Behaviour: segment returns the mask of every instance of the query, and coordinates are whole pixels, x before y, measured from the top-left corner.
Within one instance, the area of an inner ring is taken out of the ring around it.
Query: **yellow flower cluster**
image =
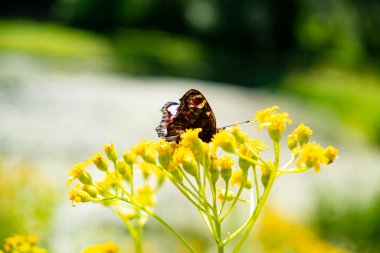
[[[120,252],[119,248],[115,243],[111,242],[107,242],[103,244],[90,246],[83,250],[82,253],[116,253]]]
[[[47,253],[47,251],[37,246],[38,240],[37,236],[31,235],[27,236],[19,235],[14,235],[14,236],[7,238],[3,247],[4,251],[0,250],[1,253]]]
[[[101,152],[96,152],[93,157],[87,160],[83,163],[78,163],[71,168],[68,186],[75,180],[80,181],[70,189],[69,199],[73,204],[77,203],[92,202],[99,202],[109,206],[111,199],[118,200],[123,197],[128,197],[127,201],[135,201],[145,205],[155,205],[154,193],[164,181],[164,174],[155,165],[155,152],[153,142],[149,141],[144,141],[139,143],[129,152],[125,152],[122,159],[118,159],[118,154],[113,144],[104,145],[103,150],[106,156],[103,156]],[[95,181],[91,175],[87,170],[92,162],[97,169],[105,174],[102,180]],[[140,174],[144,181],[144,185],[138,188],[133,183],[133,169],[139,169]],[[153,172],[156,176],[157,180],[155,189],[149,185],[148,180]],[[113,168],[109,167],[107,159],[113,164]],[[138,161],[137,157],[142,157],[143,161]],[[149,186],[152,191],[146,191]],[[137,195],[133,196],[135,191]]]
[[[261,129],[263,127],[270,131],[269,132],[270,135],[273,140],[278,141],[281,139],[281,133],[285,130],[286,126],[286,124],[291,124],[292,122],[289,118],[287,113],[286,112],[282,113],[278,113],[279,107],[277,106],[273,106],[256,112],[255,116],[256,116],[254,120],[252,120],[252,122],[257,121],[258,123],[258,129]]]
[[[327,165],[331,164],[335,160],[338,155],[338,150],[331,146],[324,148],[318,144],[314,142],[309,142],[309,138],[314,132],[307,126],[302,123],[296,128],[291,133],[288,137],[288,146],[291,151],[295,154],[298,159],[297,165],[297,169],[300,171],[306,170],[312,168],[317,172],[320,171],[322,164]]]
[[[299,252],[318,253],[322,252],[327,253],[347,253],[352,252],[341,248],[339,248],[322,239],[313,231],[308,228],[289,220],[288,218],[283,216],[282,210],[276,210],[272,207],[266,209],[267,210],[262,219],[262,223],[259,228],[258,237],[260,244],[260,249],[264,252]]]
[[[334,147],[330,146],[324,149],[318,144],[314,142],[309,143],[305,143],[302,147],[295,150],[295,153],[300,155],[299,159],[297,163],[297,168],[301,170],[312,168],[317,172],[321,170],[321,164],[328,165],[334,161],[338,154],[338,150]]]
[[[213,137],[211,143],[205,143],[197,136],[203,129],[188,129],[182,134],[180,143],[172,143],[162,140],[155,142],[148,140],[144,140],[138,143],[130,151],[123,153],[123,160],[118,160],[118,155],[112,143],[103,147],[106,156],[114,165],[114,169],[110,168],[106,159],[99,151],[89,160],[83,163],[79,163],[72,168],[68,184],[77,179],[80,183],[71,189],[69,199],[76,203],[93,201],[97,202],[103,199],[123,195],[130,196],[130,201],[137,201],[145,205],[155,205],[154,193],[166,178],[180,182],[188,175],[199,181],[202,167],[215,185],[220,177],[228,184],[241,186],[242,182],[246,182],[244,186],[248,188],[252,187],[252,181],[243,179],[248,176],[245,172],[251,167],[261,166],[262,180],[267,181],[271,173],[270,162],[265,162],[260,158],[260,154],[267,146],[263,141],[251,138],[240,129],[239,125],[226,130],[219,130]],[[330,164],[337,156],[337,150],[331,146],[325,149],[313,142],[309,143],[309,137],[312,133],[311,129],[301,123],[288,138],[288,145],[299,159],[296,167],[300,170],[305,170],[313,167],[316,171],[320,171],[320,164]],[[279,106],[272,106],[256,113],[256,117],[252,122],[257,121],[259,129],[263,127],[269,130],[269,133],[273,140],[278,141],[287,124],[291,123],[287,113],[278,113]],[[91,162],[106,174],[104,178],[94,183],[91,174],[85,170]],[[133,181],[137,171],[141,174],[145,182],[142,188],[134,189]],[[152,174],[157,182],[157,187],[147,186]],[[218,157],[217,152],[218,148],[231,155],[225,155]],[[233,168],[234,163],[231,156],[236,156],[238,160],[238,168]],[[133,197],[134,191],[138,194]]]
[[[83,163],[79,163],[72,168],[68,182],[70,185],[75,179],[79,183],[73,186],[68,197],[73,203],[90,202],[97,202],[109,205],[115,203],[114,208],[122,201],[129,205],[133,215],[126,214],[120,209],[116,209],[122,220],[137,219],[144,212],[156,218],[150,211],[157,203],[155,195],[165,180],[169,180],[202,214],[213,233],[218,242],[219,246],[225,244],[217,231],[220,224],[231,212],[237,201],[248,202],[253,206],[252,201],[261,208],[266,199],[275,179],[283,173],[297,173],[313,168],[318,172],[322,164],[328,165],[334,161],[338,154],[338,150],[331,146],[324,148],[314,142],[309,142],[309,138],[314,131],[302,123],[288,136],[288,146],[292,152],[292,158],[281,167],[280,160],[281,149],[280,141],[287,124],[292,124],[287,113],[278,113],[279,107],[273,106],[257,112],[252,122],[258,122],[258,129],[266,128],[273,142],[273,160],[262,159],[261,154],[265,149],[269,149],[268,145],[261,140],[250,138],[238,125],[228,129],[219,129],[209,143],[203,142],[198,136],[202,129],[187,129],[180,137],[179,143],[162,140],[156,141],[144,140],[136,144],[130,151],[124,152],[121,159],[112,143],[103,147],[106,158],[99,151],[90,159]],[[100,171],[105,174],[103,180],[95,181],[87,170],[91,162]],[[242,191],[249,188],[250,200],[243,199]],[[295,169],[289,169],[293,164],[297,164]],[[131,231],[133,235],[141,228]],[[226,189],[219,188],[221,183]],[[132,228],[132,222],[126,226]],[[102,251],[83,251],[87,252],[104,252]],[[110,167],[107,159],[112,162]],[[231,238],[236,236],[233,232]],[[251,227],[250,223],[245,225]]]

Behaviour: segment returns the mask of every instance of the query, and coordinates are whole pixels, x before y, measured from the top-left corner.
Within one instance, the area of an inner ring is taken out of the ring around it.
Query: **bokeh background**
[[[287,1],[269,0],[159,0],[35,0],[1,0],[0,7],[0,240],[15,233],[33,233],[41,238],[43,246],[56,253],[78,252],[86,246],[112,240],[126,252],[132,248],[131,239],[113,213],[104,207],[88,204],[72,208],[67,198],[66,180],[72,165],[89,157],[104,144],[113,141],[119,151],[125,151],[144,138],[157,139],[154,129],[161,119],[160,108],[167,101],[177,101],[189,88],[196,88],[204,93],[216,114],[218,125],[222,126],[253,118],[255,111],[274,104],[290,114],[295,126],[303,121],[315,131],[314,139],[324,145],[331,144],[339,148],[340,156],[333,166],[318,173],[309,172],[280,178],[272,192],[270,205],[256,230],[245,245],[244,252],[372,252],[380,252],[380,153],[380,2],[376,0],[293,0]],[[158,212],[194,242],[201,252],[215,252],[204,225],[195,212],[190,211],[177,192],[167,185],[159,196]],[[145,252],[185,252],[173,236],[152,220],[145,230]],[[257,138],[266,138],[249,126],[242,127]]]

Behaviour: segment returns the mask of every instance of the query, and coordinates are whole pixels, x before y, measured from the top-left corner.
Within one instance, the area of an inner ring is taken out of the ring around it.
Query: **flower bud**
[[[91,159],[91,160],[96,166],[99,170],[106,172],[108,171],[108,166],[107,162],[103,156],[100,152],[97,152]]]
[[[327,163],[327,165],[332,163],[338,155],[338,150],[332,146],[331,145],[329,146],[325,149],[325,156],[327,159],[326,165]]]
[[[290,150],[292,150],[297,147],[297,136],[296,136],[292,134],[290,135],[288,135],[288,146]]]
[[[248,189],[252,188],[253,183],[252,182],[249,178],[247,178],[245,183],[244,188]]]
[[[309,136],[313,134],[313,131],[308,127],[302,123],[297,127],[297,128],[292,131],[292,135],[298,136],[297,137],[298,142],[301,146],[304,144],[308,143],[309,141]]]
[[[171,174],[177,181],[182,182],[183,180],[183,175],[181,171],[178,167],[179,166],[174,166],[170,165],[169,167],[169,171]]]
[[[240,157],[239,158],[238,160],[239,166],[243,171],[247,171],[251,165],[251,163],[244,159]]]
[[[92,178],[90,174],[85,170],[86,166],[90,163],[88,160],[86,162],[82,164],[80,162],[73,166],[69,174],[70,174],[69,181],[68,179],[67,185],[68,185],[75,179],[77,179],[84,184],[92,184]]]
[[[220,157],[218,161],[221,169],[221,171],[220,173],[222,178],[227,182],[229,181],[232,175],[232,167],[234,162],[233,162],[232,158],[226,155],[221,157]]]
[[[264,166],[260,167],[261,175],[261,182],[264,187],[264,189],[267,185],[269,181],[271,175],[271,171],[274,167],[274,165],[272,161],[268,161],[267,163],[268,167]]]
[[[217,197],[222,201],[223,201],[225,197],[225,200],[228,202],[234,200],[236,196],[233,191],[228,191],[227,196],[226,195],[226,190],[224,189],[218,188],[217,191]]]
[[[119,173],[120,173],[127,182],[130,182],[131,180],[131,168],[125,161],[121,160],[119,160],[118,162],[117,160],[116,168],[118,172]]]
[[[221,147],[225,152],[230,153],[234,153],[236,149],[234,141],[234,137],[227,132],[226,130],[221,130],[215,134],[212,139],[213,148],[212,149],[212,154],[215,155],[216,153],[216,149],[219,147]]]
[[[198,165],[196,161],[195,162],[195,158],[194,160],[184,160],[182,164],[183,169],[189,174],[195,177],[197,176],[198,170]]]
[[[273,141],[278,142],[280,141],[282,136],[282,132],[276,129],[274,130],[269,130],[269,135]]]
[[[174,150],[173,144],[170,143],[165,140],[160,141],[156,146],[155,144],[155,148],[158,154],[158,160],[161,166],[166,170],[167,170],[171,160]]]
[[[217,165],[218,165],[217,163],[217,159],[215,157],[211,157],[210,165],[209,169],[210,167],[210,171],[211,179],[212,183],[215,184],[219,178],[220,172],[220,171]]]
[[[155,153],[150,150],[146,150],[144,154],[141,155],[143,156],[141,156],[144,161],[148,163],[155,164],[156,164],[156,158]]]
[[[77,186],[71,189],[69,196],[69,200],[70,200],[77,203],[86,202],[88,202],[92,200],[92,198],[89,193],[86,192],[82,190]]]
[[[126,163],[127,163],[131,168],[134,162],[135,164],[136,159],[136,155],[130,152],[126,152],[124,153],[123,154],[123,158]]]
[[[265,189],[269,181],[271,173],[270,175],[270,173],[264,174],[265,173],[261,174],[261,182],[264,187]]]
[[[97,189],[93,186],[89,185],[81,185],[80,190],[82,190],[88,193],[92,198],[96,198],[98,193]]]
[[[239,126],[235,125],[230,131],[231,133],[234,137],[236,141],[237,142],[241,144],[244,144],[248,138],[248,135],[243,133],[243,132]]]
[[[116,163],[118,156],[118,155],[115,148],[113,143],[109,143],[111,144],[105,145],[104,144],[103,149],[107,156],[109,160],[114,161],[112,162]]]

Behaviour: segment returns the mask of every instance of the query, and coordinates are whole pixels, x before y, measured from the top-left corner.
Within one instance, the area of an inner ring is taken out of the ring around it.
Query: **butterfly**
[[[156,129],[158,136],[165,139],[170,142],[179,142],[180,138],[180,135],[186,131],[186,129],[190,129],[201,128],[202,130],[199,134],[200,139],[205,142],[210,142],[213,136],[218,130],[216,126],[216,121],[215,116],[208,102],[201,92],[195,89],[191,89],[185,93],[180,100],[180,103],[172,102],[168,102],[163,106],[161,110],[163,114],[162,119],[159,125]]]

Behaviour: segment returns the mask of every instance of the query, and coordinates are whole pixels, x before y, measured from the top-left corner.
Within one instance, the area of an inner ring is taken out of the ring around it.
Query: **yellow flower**
[[[166,175],[153,164],[145,162],[140,162],[139,165],[143,175],[144,179],[148,179],[151,174],[154,173],[160,181],[161,179],[162,181],[165,176]]]
[[[200,141],[200,140],[198,137],[199,133],[203,130],[200,128],[196,128],[198,129],[188,129],[184,132],[186,133],[181,134],[181,145],[185,146],[185,147],[189,148],[193,147],[195,142]]]
[[[116,164],[116,168],[118,172],[119,173],[120,173],[127,182],[131,182],[132,178],[132,170],[130,166],[123,160],[118,160]]]
[[[222,170],[227,168],[231,168],[234,164],[234,163],[233,159],[230,156],[224,155],[222,156],[218,159],[219,166],[220,166]]]
[[[297,163],[297,168],[300,169],[307,169],[313,167],[316,172],[320,171],[320,166],[323,162],[323,164],[328,164],[328,158],[324,155],[326,154],[324,149],[318,144],[314,142],[309,143],[305,144],[302,147],[296,150],[296,153],[300,154],[300,157]]]
[[[114,175],[114,171],[113,173],[109,174],[106,175],[103,180],[96,182],[97,187],[98,187],[100,192],[99,193],[104,196],[108,194],[109,190],[115,186],[115,181],[112,175]]]
[[[218,162],[216,157],[211,157],[210,160],[210,169],[209,167],[211,177],[211,181],[215,184],[219,178],[220,172],[219,168],[218,167]]]
[[[188,173],[193,176],[195,176],[198,172],[198,165],[196,161],[195,156],[191,149],[188,148],[184,146],[180,146],[180,147],[176,149],[173,155],[171,167],[176,167],[182,165],[183,169]]]
[[[91,159],[91,161],[95,164],[98,169],[105,172],[108,171],[108,164],[104,157],[103,156],[100,152],[97,152]]]
[[[281,132],[285,131],[286,125],[287,124],[291,124],[291,120],[288,117],[288,113],[278,113],[277,110],[279,110],[279,106],[272,106],[272,107],[261,110],[256,112],[255,116],[257,117],[251,121],[253,122],[257,120],[258,122],[258,128],[259,130],[263,127],[270,131],[269,132],[269,133],[272,139],[276,141],[279,141],[281,137]]]
[[[297,147],[298,139],[296,135],[291,134],[289,135],[288,136],[288,146],[290,150],[292,150]]]
[[[90,162],[88,160],[84,162],[86,163],[80,163],[80,162],[73,166],[69,174],[70,175],[67,185],[69,185],[73,180],[78,179],[81,183],[86,184],[92,184],[92,179],[91,175],[84,169],[89,165]]]
[[[243,177],[243,171],[242,169],[238,169],[232,173],[232,177],[231,178],[230,183],[233,187],[236,183],[239,186],[241,186],[243,182],[244,178]],[[247,177],[245,183],[244,187],[248,189],[250,189],[252,186],[253,185],[251,180],[248,178]]]
[[[235,196],[234,192],[230,191],[228,191],[227,196],[226,195],[226,190],[219,187],[217,189],[217,198],[222,201],[223,201],[225,197],[226,197],[226,201],[232,201],[235,197]]]
[[[115,148],[113,143],[109,143],[111,144],[105,145],[104,144],[103,149],[107,156],[109,160],[114,161],[112,162],[116,163],[118,156],[118,155]]]
[[[139,156],[146,162],[154,164],[156,163],[156,157],[153,151],[154,146],[154,142],[153,142],[149,140],[143,140],[133,147],[131,151],[134,155]]]
[[[81,189],[80,185],[76,185],[70,190],[69,199],[73,202],[71,203],[77,202],[75,203],[88,202],[93,200],[93,199],[90,194],[85,191]]]
[[[259,155],[264,149],[269,147],[262,141],[257,139],[248,139],[245,144],[243,144],[239,145],[239,153],[244,155],[245,156],[254,160],[257,160]],[[243,158],[239,157],[239,167],[244,170],[246,170],[251,166],[255,166],[255,164],[251,164],[250,162]]]
[[[236,141],[237,142],[241,144],[245,143],[248,139],[248,135],[244,133],[240,127],[236,125],[237,126],[235,126],[229,130],[234,137]]]
[[[256,139],[249,139],[245,144],[246,147],[248,147],[248,150],[244,154],[249,157],[256,159],[258,158],[256,156],[260,153],[266,148],[268,148],[268,147],[262,140]]]
[[[38,242],[38,237],[34,235],[28,235],[27,237],[27,241],[31,244],[37,244]]]
[[[98,191],[96,187],[89,185],[80,185],[80,189],[88,193],[92,198],[96,198],[98,193]]]
[[[199,132],[203,131],[202,130],[201,128],[196,128],[198,129],[187,129],[185,133],[181,134],[182,139],[179,145],[189,149],[192,151],[197,162],[203,164],[204,160],[204,158],[208,153],[209,150],[208,143],[204,143],[198,136]]]
[[[149,184],[147,184],[137,190],[137,194],[134,196],[134,200],[140,203],[141,205],[146,206],[153,206],[156,204],[156,200],[154,196],[155,191],[154,190]]]
[[[217,162],[220,168],[220,174],[223,179],[227,182],[230,180],[232,173],[232,167],[234,164],[234,162],[232,158],[226,155],[220,157]]]
[[[126,163],[130,166],[132,166],[134,162],[135,164],[136,160],[136,155],[131,152],[126,152],[124,153],[123,154],[123,158]]]
[[[329,146],[325,149],[325,155],[327,159],[327,163],[325,164],[327,165],[333,162],[338,155],[338,150],[332,146],[331,145]]]
[[[234,153],[236,149],[234,141],[234,137],[226,130],[220,130],[213,136],[212,141],[212,155],[215,156],[217,148],[220,147],[226,152],[230,153]]]
[[[28,236],[18,235],[14,235],[14,236],[6,238],[5,242],[4,247],[4,253],[46,253],[48,252],[44,249],[40,248],[36,245],[38,241],[37,237],[33,235]],[[3,252],[3,251],[0,250],[0,252]]]
[[[90,246],[83,250],[82,253],[116,253],[120,252],[120,250],[118,246],[115,243],[111,242],[106,242],[106,243],[99,245]]]
[[[158,159],[160,164],[163,168],[167,169],[169,165],[174,151],[175,145],[175,143],[170,143],[165,140],[161,140],[155,144],[155,149],[158,155]]]
[[[273,162],[269,160],[269,161],[266,162],[266,164],[259,167],[261,172],[261,182],[264,187],[266,187],[269,181],[271,174],[271,172],[275,170],[275,166]]]
[[[232,186],[236,185],[236,184],[240,186],[242,184],[243,180],[243,171],[240,169],[238,169],[232,173],[232,177],[231,178],[230,183]]]
[[[296,136],[298,142],[301,146],[309,141],[309,136],[313,134],[313,131],[307,126],[302,123],[297,127],[297,128],[292,131],[292,135],[295,136]]]

